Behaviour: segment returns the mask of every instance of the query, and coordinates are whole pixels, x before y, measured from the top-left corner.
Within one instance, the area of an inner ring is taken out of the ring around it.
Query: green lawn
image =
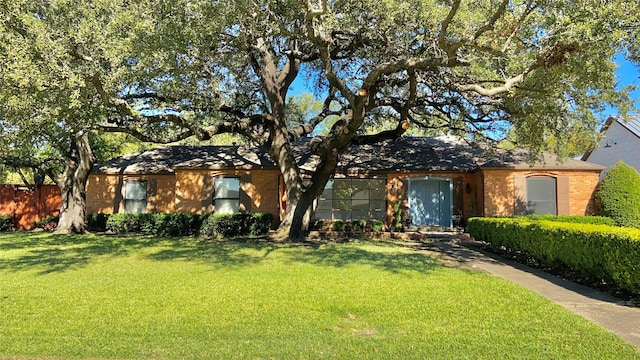
[[[209,243],[192,238],[170,239],[103,236],[59,236],[46,233],[5,233],[0,235],[0,358],[25,359],[224,359],[228,358],[251,359],[505,359],[640,359],[640,352],[608,332],[533,293],[507,281],[489,275],[445,267],[434,258],[392,243],[359,241],[323,245]]]

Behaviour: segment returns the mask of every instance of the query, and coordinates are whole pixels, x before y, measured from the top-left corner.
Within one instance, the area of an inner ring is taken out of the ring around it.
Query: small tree
[[[640,174],[632,167],[621,161],[610,168],[610,169],[605,175],[597,189],[595,197],[599,215],[607,216],[615,220],[618,225],[623,226],[640,228]]]

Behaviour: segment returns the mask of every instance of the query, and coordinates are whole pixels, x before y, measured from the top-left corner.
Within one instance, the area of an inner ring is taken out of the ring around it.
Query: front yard
[[[507,281],[484,274],[444,266],[435,256],[417,252],[409,246],[389,242],[359,241],[337,244],[295,244],[206,242],[193,238],[168,238],[100,236],[62,236],[45,233],[0,233],[0,358],[33,359],[219,359],[223,358],[328,359],[414,359],[579,358],[640,359],[640,353],[612,334],[533,293]]]

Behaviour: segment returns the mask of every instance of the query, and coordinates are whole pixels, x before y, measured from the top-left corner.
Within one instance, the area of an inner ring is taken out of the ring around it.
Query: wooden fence
[[[55,216],[59,214],[61,201],[61,195],[58,186],[54,185],[0,185],[0,216],[4,216],[8,215],[12,217],[14,227],[19,230],[28,230],[33,228],[33,222],[41,220],[44,216]]]

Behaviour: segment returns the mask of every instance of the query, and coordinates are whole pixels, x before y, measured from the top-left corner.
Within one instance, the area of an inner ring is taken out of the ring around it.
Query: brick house
[[[355,147],[342,155],[335,175],[316,202],[315,219],[380,219],[390,224],[394,216],[394,205],[398,204],[406,223],[417,226],[452,226],[473,216],[485,216],[533,213],[547,213],[573,215],[592,214],[593,194],[603,167],[574,159],[560,159],[546,152],[536,161],[532,161],[525,150],[502,150],[486,151],[453,137],[444,136],[434,138],[406,137],[399,140]],[[87,190],[87,213],[148,212],[269,212],[281,220],[285,207],[284,184],[278,171],[267,155],[256,148],[243,146],[165,146],[117,158],[102,166],[96,166],[89,178]],[[301,169],[308,173],[314,169],[316,158],[303,150],[308,139],[301,139],[296,148]]]

